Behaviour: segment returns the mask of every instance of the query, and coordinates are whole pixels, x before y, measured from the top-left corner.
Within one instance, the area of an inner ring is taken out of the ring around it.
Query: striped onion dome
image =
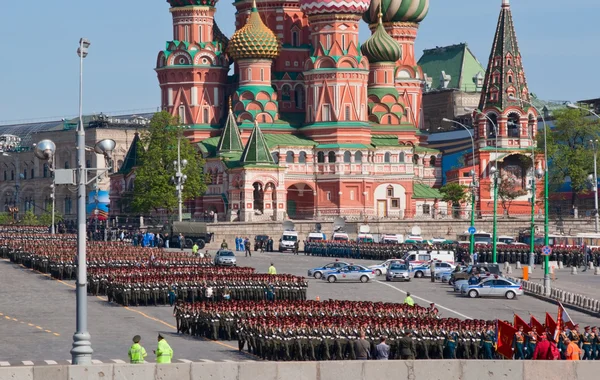
[[[377,27],[369,39],[362,44],[361,49],[362,54],[366,56],[371,63],[382,62],[395,62],[401,58],[402,54],[402,48],[386,31],[383,25],[381,15],[380,13],[378,26]]]
[[[215,6],[218,1],[219,0],[167,0],[168,3],[173,7],[195,6],[206,6],[215,7]]]
[[[322,14],[331,14],[335,13],[340,14],[363,14],[369,9],[370,0],[300,0],[300,9],[308,16]]]
[[[273,59],[277,58],[280,52],[281,46],[280,42],[276,35],[262,22],[255,2],[253,2],[253,7],[247,22],[244,26],[235,32],[231,38],[227,47],[227,54],[235,60],[248,58],[261,59]]]
[[[376,23],[378,19],[378,13],[381,11],[383,15],[383,22],[413,22],[417,23],[422,21],[427,15],[429,8],[429,0],[372,0],[368,11],[363,16],[364,21],[370,24]]]

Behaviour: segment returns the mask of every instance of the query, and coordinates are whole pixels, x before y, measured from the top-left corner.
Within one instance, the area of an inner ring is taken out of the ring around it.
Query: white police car
[[[318,268],[309,269],[307,273],[308,277],[313,277],[317,279],[320,279],[323,275],[323,273],[333,270],[337,270],[338,269],[349,265],[348,263],[340,261],[336,261],[331,263],[330,263]]]
[[[493,276],[488,278],[483,279],[479,283],[470,285],[468,284],[463,284],[461,288],[461,294],[465,295],[471,298],[484,297],[504,297],[508,299],[513,299],[517,296],[523,295],[522,284],[517,283],[502,277]]]
[[[403,260],[399,259],[389,259],[379,264],[369,266],[368,268],[374,271],[377,276],[385,275],[389,269],[391,265],[396,264],[400,264],[404,262]]]
[[[431,277],[431,269],[429,264],[425,264],[423,265],[413,266],[410,273],[413,273],[415,278]],[[435,271],[436,275],[442,272],[451,272],[455,269],[455,265],[450,263],[444,262],[435,262]]]
[[[334,270],[323,273],[322,280],[332,283],[339,281],[341,282],[358,281],[365,283],[375,279],[376,276],[374,271],[361,265],[350,264],[344,267]]]

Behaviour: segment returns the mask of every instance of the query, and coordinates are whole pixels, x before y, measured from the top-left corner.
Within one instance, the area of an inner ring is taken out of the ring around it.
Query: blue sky
[[[78,112],[78,59],[76,52],[79,37],[88,37],[92,43],[85,67],[84,112],[103,112],[107,113],[153,111],[159,104],[158,82],[153,70],[158,52],[172,36],[171,18],[166,0],[73,0],[37,1],[6,1],[0,13],[0,33],[4,48],[3,58],[0,62],[0,125],[11,121],[73,116]],[[577,100],[599,97],[600,79],[597,70],[600,54],[596,47],[600,32],[597,26],[600,1],[594,0],[561,1],[557,0],[511,0],[514,20],[530,90],[546,100]],[[416,48],[419,58],[423,49],[465,42],[482,63],[486,65],[502,0],[431,0],[429,16],[422,22]],[[217,3],[217,23],[228,36],[232,35],[235,9],[229,1]],[[361,42],[368,38],[368,28],[362,24]]]

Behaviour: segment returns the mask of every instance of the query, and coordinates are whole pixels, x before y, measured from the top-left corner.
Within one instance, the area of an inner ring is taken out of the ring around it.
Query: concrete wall
[[[456,234],[465,232],[470,225],[470,220],[453,219],[435,220],[428,218],[420,220],[392,220],[369,222],[371,233],[403,234],[406,238],[414,226],[420,226],[423,238],[439,238],[456,239]],[[253,241],[254,236],[264,234],[272,236],[276,244],[283,231],[282,222],[257,222],[233,223],[222,222],[209,225],[209,231],[215,233],[213,247],[219,246],[224,238],[231,246],[236,236],[248,237]],[[549,224],[550,233],[555,233],[562,229],[567,234],[574,234],[580,232],[591,231],[592,226],[587,219],[572,219],[559,222],[551,220]],[[530,220],[526,218],[520,219],[498,219],[498,235],[517,236],[519,231],[530,227]],[[314,230],[316,221],[295,221],[295,228],[299,233],[300,240],[304,240],[308,234]],[[492,232],[492,219],[476,220],[475,225],[478,231]],[[357,222],[347,222],[346,229],[351,239],[355,239],[358,226],[363,223]],[[322,230],[330,239],[333,228],[333,221],[321,222]],[[537,220],[536,224],[541,232],[543,229],[543,220]],[[276,250],[278,245],[274,244]]]
[[[592,361],[569,362],[565,361],[471,361],[449,360],[430,360],[426,361],[367,361],[295,362],[192,363],[163,365],[149,364],[136,365],[120,364],[81,366],[0,367],[0,380],[205,380],[333,380],[337,379],[358,380],[390,379],[425,380],[537,380],[541,379],[548,380],[587,380],[596,378],[598,365]]]

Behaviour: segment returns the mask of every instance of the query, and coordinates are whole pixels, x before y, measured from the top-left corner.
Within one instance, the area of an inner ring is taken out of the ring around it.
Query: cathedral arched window
[[[335,163],[336,161],[336,156],[335,152],[331,151],[328,154],[329,163]]]
[[[344,154],[344,163],[351,163],[351,152],[349,151],[345,151]]]
[[[306,163],[306,152],[302,151],[299,154],[298,158],[298,162],[301,163]]]
[[[304,89],[302,85],[299,85],[295,87],[295,107],[298,109],[304,109],[304,99],[305,95],[304,94]]]
[[[277,152],[273,152],[272,155],[273,160],[277,165],[279,162],[279,153]]]
[[[286,163],[294,163],[294,152],[292,151],[288,151],[286,154]]]
[[[390,163],[391,159],[391,155],[390,152],[386,152],[384,155],[384,163]]]
[[[405,162],[405,156],[404,152],[401,152],[399,153],[398,162],[403,163]]]
[[[487,131],[488,137],[494,138],[496,136],[497,116],[495,113],[490,113],[486,119]]]
[[[430,166],[433,167],[436,165],[436,158],[433,154],[430,158]]]
[[[418,165],[419,163],[419,156],[418,154],[414,154],[413,157],[413,163]]]
[[[292,30],[292,46],[299,46],[299,44],[298,31],[294,30],[293,32]]]
[[[324,163],[325,161],[325,156],[324,152],[318,152],[317,155],[317,162],[320,163]]]
[[[363,156],[362,152],[358,151],[354,153],[354,159],[355,163],[362,163]]]
[[[510,114],[507,121],[507,125],[508,137],[519,137],[520,135],[520,117],[517,113],[513,113],[511,114]]]

